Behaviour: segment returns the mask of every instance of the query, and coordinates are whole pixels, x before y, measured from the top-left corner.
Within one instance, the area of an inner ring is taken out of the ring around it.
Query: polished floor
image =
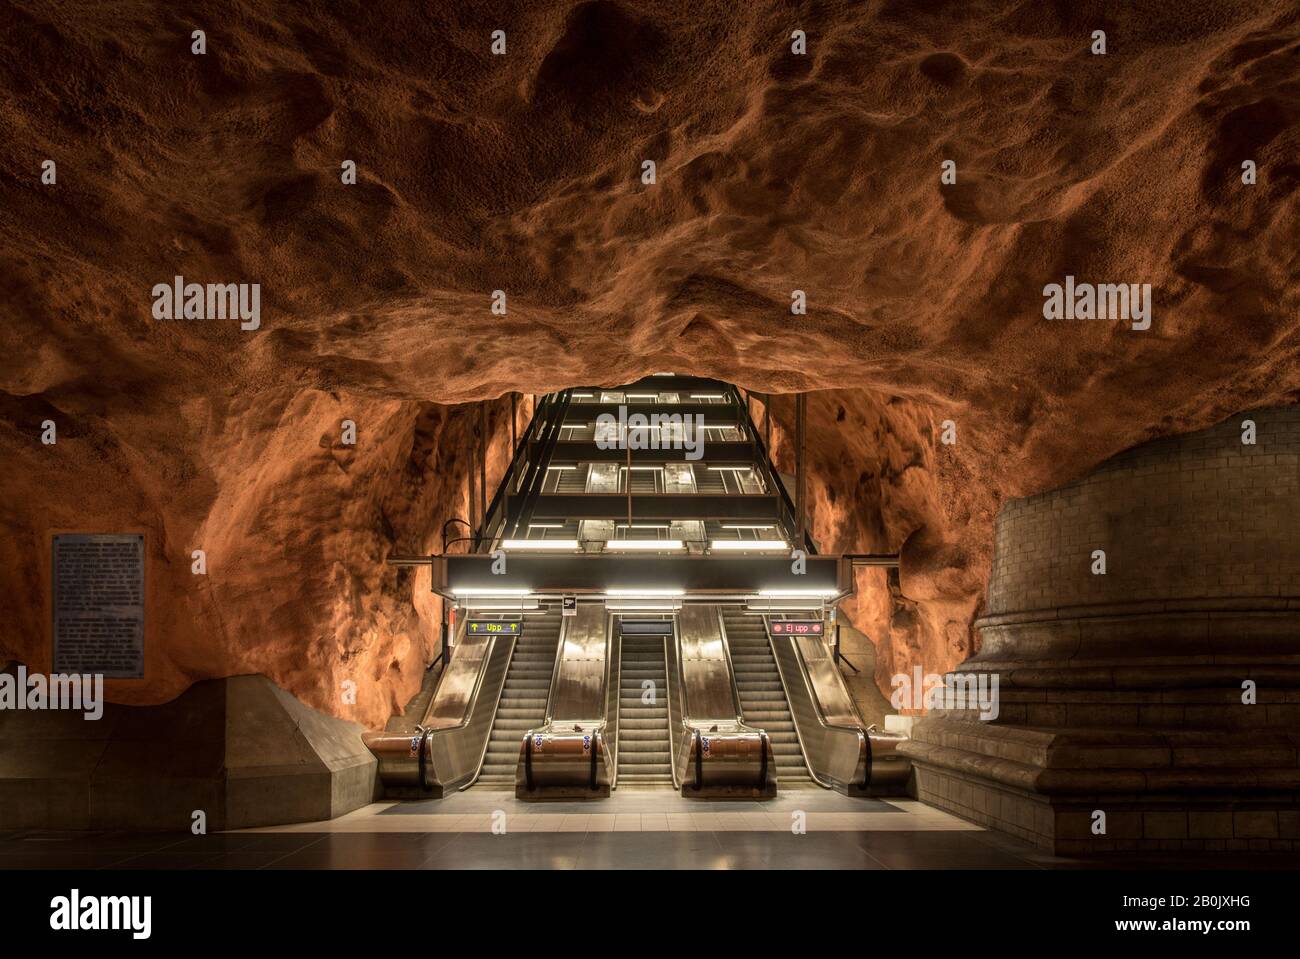
[[[510,793],[474,789],[439,801],[373,804],[332,821],[286,825],[207,835],[27,832],[0,834],[0,870],[29,869],[768,869],[1040,869],[1105,867],[1114,863],[1062,859],[909,799],[855,800],[819,790],[790,791],[770,801],[689,802],[666,790],[622,790],[604,802],[522,803]],[[1123,862],[1128,867],[1198,864],[1186,859]]]

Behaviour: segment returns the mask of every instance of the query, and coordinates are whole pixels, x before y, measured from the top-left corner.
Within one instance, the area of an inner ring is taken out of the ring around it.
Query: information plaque
[[[54,534],[52,548],[53,673],[101,674],[106,678],[139,679],[144,677],[144,536],[140,534]]]

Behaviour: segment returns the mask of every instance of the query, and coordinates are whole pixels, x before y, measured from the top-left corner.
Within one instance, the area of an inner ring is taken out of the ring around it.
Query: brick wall
[[[1111,458],[1081,480],[1060,489],[1005,503],[996,522],[994,561],[988,589],[988,614],[997,615],[1066,606],[1171,599],[1277,598],[1300,597],[1300,405],[1241,414],[1207,430],[1144,444]],[[1106,550],[1106,575],[1092,575],[1092,551]],[[1256,421],[1256,445],[1242,444],[1242,422],[1249,419]]]

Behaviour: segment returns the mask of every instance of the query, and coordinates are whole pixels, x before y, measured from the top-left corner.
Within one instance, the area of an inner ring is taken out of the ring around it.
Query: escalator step
[[[733,665],[733,673],[740,696],[742,713],[745,723],[766,730],[771,746],[779,780],[784,783],[808,778],[793,719],[777,665],[765,629],[751,620],[723,614]]]

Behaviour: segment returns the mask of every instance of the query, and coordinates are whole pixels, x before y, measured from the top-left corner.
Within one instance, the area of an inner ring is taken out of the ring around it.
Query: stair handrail
[[[847,699],[856,720],[855,725],[832,721],[826,715],[820,697],[800,647],[795,636],[783,636],[798,673],[796,692],[801,690],[812,710],[814,721],[823,729],[856,737],[857,757],[853,774],[843,782],[844,786],[865,788],[870,785],[871,767],[871,746],[869,736],[841,674],[836,668],[833,673]],[[835,782],[827,782],[817,771],[823,764],[809,756],[805,735],[800,731],[796,711],[791,707],[791,717],[796,729],[796,736],[810,776],[819,784],[827,788],[834,788]],[[788,701],[792,688],[792,680],[786,676],[786,668],[777,646],[778,640],[771,632],[769,615],[761,619]],[[862,773],[861,782],[857,782],[859,769]]]
[[[776,487],[779,502],[783,509],[782,521],[787,525],[787,532],[797,529],[795,506],[779,475],[774,463],[749,412],[747,401],[743,401],[738,390],[732,386],[734,400],[739,408],[749,435],[758,454],[759,464],[763,469],[767,482]],[[810,532],[805,528],[805,541],[803,545],[809,555],[818,555],[818,551]],[[764,406],[770,416],[770,395]]]

